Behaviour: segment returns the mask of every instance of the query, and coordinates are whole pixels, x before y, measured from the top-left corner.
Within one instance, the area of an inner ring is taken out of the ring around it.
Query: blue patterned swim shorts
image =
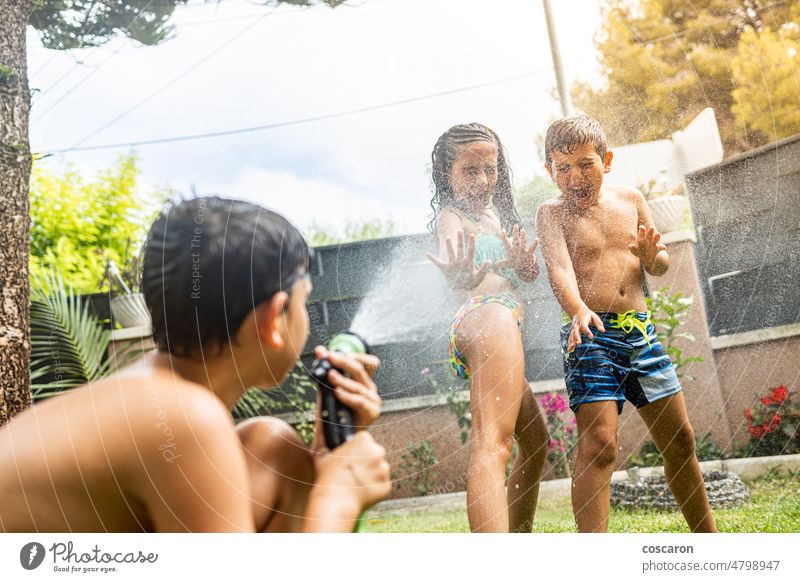
[[[566,351],[571,324],[564,326],[561,331],[561,345],[564,362],[565,381],[571,409],[575,412],[582,403],[602,401],[617,401],[619,414],[626,399],[639,407],[676,393],[682,389],[673,366],[664,348],[658,339],[648,313],[631,311],[624,314],[602,313],[597,314],[602,320],[606,331],[602,333],[591,327],[594,340],[582,335],[582,343],[571,352]]]

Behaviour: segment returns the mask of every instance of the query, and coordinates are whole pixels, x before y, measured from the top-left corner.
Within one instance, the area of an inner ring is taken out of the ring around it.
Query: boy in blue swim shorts
[[[598,122],[583,115],[558,120],[549,127],[545,140],[545,167],[561,192],[559,196],[542,204],[537,211],[537,230],[552,289],[571,322],[561,330],[566,386],[578,429],[578,451],[573,479],[572,502],[578,529],[582,532],[607,532],[610,498],[610,478],[616,464],[618,417],[626,400],[636,407],[664,458],[666,479],[692,532],[716,532],[695,450],[695,440],[676,373],[650,322],[643,290],[644,271],[653,276],[663,275],[669,268],[669,258],[643,196],[637,189],[605,185],[602,180],[610,168],[613,155]]]

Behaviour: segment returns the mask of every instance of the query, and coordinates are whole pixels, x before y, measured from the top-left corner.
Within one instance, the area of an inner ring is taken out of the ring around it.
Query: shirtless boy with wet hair
[[[695,440],[675,370],[656,335],[645,305],[642,269],[653,276],[663,275],[669,268],[669,258],[642,194],[636,189],[603,184],[604,174],[610,171],[612,156],[602,129],[596,120],[580,115],[555,121],[547,131],[545,142],[545,166],[561,194],[541,205],[537,212],[537,229],[553,293],[572,321],[560,331],[567,390],[577,421],[579,442],[572,489],[572,502],[578,528],[582,533],[607,531],[610,500],[610,479],[616,463],[618,416],[626,399],[635,405],[663,456],[667,481],[692,532],[716,532],[695,450]]]
[[[284,380],[306,344],[310,325],[306,304],[310,291],[309,250],[299,232],[281,216],[250,203],[211,197],[186,200],[165,210],[151,226],[144,255],[142,289],[153,320],[153,336],[158,349],[107,378],[44,401],[23,412],[0,430],[0,532],[158,531],[162,532],[351,531],[361,511],[387,496],[391,485],[384,450],[365,429],[331,452],[323,446],[318,412],[316,437],[309,450],[292,427],[276,418],[254,418],[235,426],[229,411],[250,386],[275,386]],[[352,408],[357,426],[367,427],[379,416],[380,398],[367,370],[377,370],[378,360],[371,356],[348,357],[317,347],[316,352],[347,373],[329,375],[340,400]]]

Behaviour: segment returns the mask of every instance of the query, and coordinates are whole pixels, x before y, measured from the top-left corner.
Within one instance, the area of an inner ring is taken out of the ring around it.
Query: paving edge
[[[707,461],[699,463],[703,471],[723,470],[735,473],[745,480],[755,479],[773,470],[782,472],[800,470],[800,454]],[[446,511],[466,508],[466,491],[384,501],[367,511],[367,517],[376,518],[385,515],[414,513],[424,511]],[[540,485],[539,500],[551,499],[570,495],[571,479],[544,480]],[[641,477],[663,474],[663,466],[658,467],[639,468]],[[612,482],[628,479],[627,471],[617,471],[612,474]]]

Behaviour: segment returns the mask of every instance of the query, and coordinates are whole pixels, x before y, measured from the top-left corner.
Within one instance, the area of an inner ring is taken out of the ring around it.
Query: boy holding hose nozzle
[[[286,377],[308,340],[309,250],[300,233],[281,216],[250,203],[207,197],[184,201],[165,209],[150,228],[144,254],[142,288],[153,323],[153,337],[158,349],[111,376],[37,404],[0,429],[0,531],[352,531],[360,512],[387,496],[391,488],[384,449],[364,429],[330,451],[323,443],[321,413],[317,413],[315,438],[310,451],[291,426],[275,418],[259,417],[234,426],[229,412],[250,386],[278,386]],[[367,428],[379,415],[381,402],[371,376],[380,364],[375,356],[343,354],[318,346],[314,355],[336,367],[326,377],[340,403],[350,408],[354,427]]]

